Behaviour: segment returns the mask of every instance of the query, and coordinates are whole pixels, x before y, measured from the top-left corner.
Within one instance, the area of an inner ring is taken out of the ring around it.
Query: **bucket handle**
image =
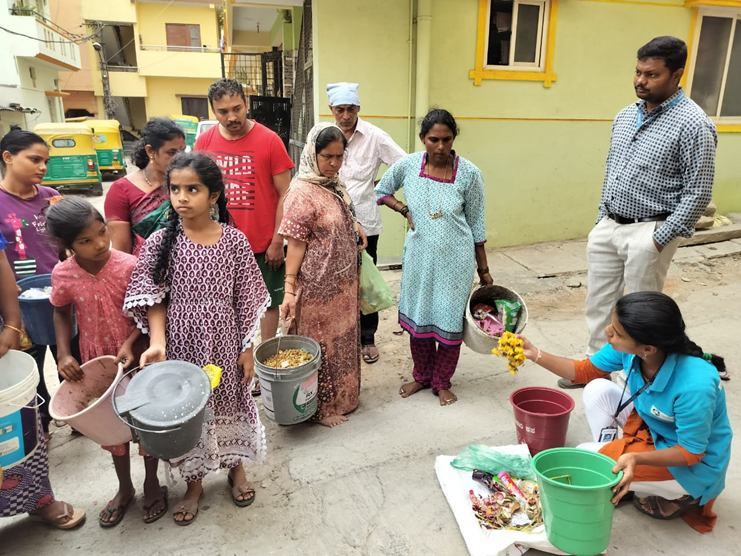
[[[129,420],[125,420],[119,413],[116,401],[116,392],[120,386],[120,382],[127,376],[141,369],[140,367],[136,367],[123,374],[115,383],[111,400],[115,415],[116,415],[119,420],[132,429],[132,440],[137,443],[139,443],[138,435],[134,431],[156,434],[163,434],[172,432],[180,429],[182,427],[177,427],[166,430],[152,430],[140,428],[136,426],[130,421],[131,419],[130,414],[127,414]],[[119,365],[121,367],[120,362]]]
[[[26,408],[27,409],[33,409],[34,407],[35,406],[24,405],[20,405],[9,403],[7,403],[7,405],[18,408],[22,409]],[[35,400],[41,400],[41,403],[38,403],[36,407],[39,407],[43,405],[46,401],[41,395],[37,393],[35,397]]]

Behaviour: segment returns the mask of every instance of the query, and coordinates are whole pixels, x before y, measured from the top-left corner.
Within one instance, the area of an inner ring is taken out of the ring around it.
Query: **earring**
[[[647,360],[647,354],[645,353],[641,356],[643,360]]]
[[[216,205],[217,204],[212,204],[209,211],[210,217],[213,221],[218,221],[219,213],[218,209]]]

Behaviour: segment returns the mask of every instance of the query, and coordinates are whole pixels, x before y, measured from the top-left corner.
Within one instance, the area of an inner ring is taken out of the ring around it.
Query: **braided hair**
[[[729,380],[723,357],[717,355],[704,353],[703,349],[690,339],[685,332],[685,324],[677,303],[669,296],[660,292],[636,292],[624,296],[617,303],[615,310],[616,317],[627,334],[635,341],[640,344],[653,346],[667,353],[673,353],[697,357],[707,360],[716,367],[722,380]]]
[[[190,168],[196,173],[199,179],[208,189],[210,193],[220,193],[216,203],[218,211],[218,222],[233,225],[234,221],[227,209],[227,203],[222,173],[215,161],[205,154],[198,152],[183,152],[176,155],[169,164],[165,177],[165,185],[168,191],[170,190],[170,179],[172,171]],[[170,208],[167,220],[164,225],[164,234],[156,255],[156,260],[152,273],[152,278],[156,285],[168,284],[169,279],[168,275],[173,257],[177,255],[175,248],[176,242],[181,230],[180,217],[174,209]]]

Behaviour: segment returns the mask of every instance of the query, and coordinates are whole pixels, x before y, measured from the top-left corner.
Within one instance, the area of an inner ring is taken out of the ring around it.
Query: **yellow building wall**
[[[147,97],[147,79],[136,72],[127,72],[109,71],[109,81],[112,93],[116,96],[129,97]],[[101,86],[101,95],[102,93],[102,84]]]
[[[208,89],[214,80],[209,79],[167,78],[156,78],[148,77],[147,82],[148,95],[146,101],[146,112],[148,118],[159,117],[168,117],[172,115],[182,113],[181,98],[175,95],[190,96],[207,96]],[[214,116],[209,106],[209,115],[213,120]]]
[[[132,23],[136,22],[136,4],[130,0],[81,0],[81,6],[83,18],[89,21],[96,21],[126,23]],[[66,2],[66,0],[60,0],[60,2]]]
[[[673,35],[688,41],[692,12],[677,1],[667,1],[665,6],[620,2],[560,0],[558,12],[553,70],[558,77],[549,89],[540,82],[487,80],[477,87],[468,76],[475,64],[478,5],[477,0],[433,0],[429,104],[452,111],[462,131],[454,146],[459,154],[473,161],[485,174],[487,199],[487,230],[490,246],[504,246],[583,237],[589,232],[596,219],[612,120],[619,110],[636,100],[632,84],[637,49],[656,36]],[[339,0],[314,0],[316,108],[322,120],[330,121],[325,84],[337,81],[360,82],[361,116],[389,132],[401,147],[408,147],[409,83],[409,3],[392,0],[359,0],[350,4]],[[741,211],[741,156],[741,133],[720,133],[714,196],[721,212]],[[401,255],[405,230],[402,217],[383,208],[384,231],[378,247],[381,259]],[[353,28],[353,42],[328,30],[341,28],[348,20],[364,22]],[[411,150],[421,150],[416,121]]]
[[[207,7],[188,7],[175,4],[167,6],[160,4],[141,4],[136,4],[138,28],[137,32],[141,36],[142,44],[147,45],[166,45],[166,24],[196,24],[200,25],[201,44],[213,48],[219,48],[219,33],[215,9]]]

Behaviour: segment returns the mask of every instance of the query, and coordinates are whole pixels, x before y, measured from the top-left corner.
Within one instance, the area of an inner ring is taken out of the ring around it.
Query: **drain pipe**
[[[431,34],[432,18],[432,0],[418,0],[417,9],[416,80],[416,91],[415,114],[417,119],[423,118],[426,114],[429,108],[429,89],[430,67]]]
[[[414,16],[414,9],[416,0],[409,0],[409,5],[408,44],[408,72],[407,95],[406,143],[405,149],[408,154],[414,151],[413,146],[416,126],[414,116],[413,78],[414,70],[414,27],[415,23]]]

